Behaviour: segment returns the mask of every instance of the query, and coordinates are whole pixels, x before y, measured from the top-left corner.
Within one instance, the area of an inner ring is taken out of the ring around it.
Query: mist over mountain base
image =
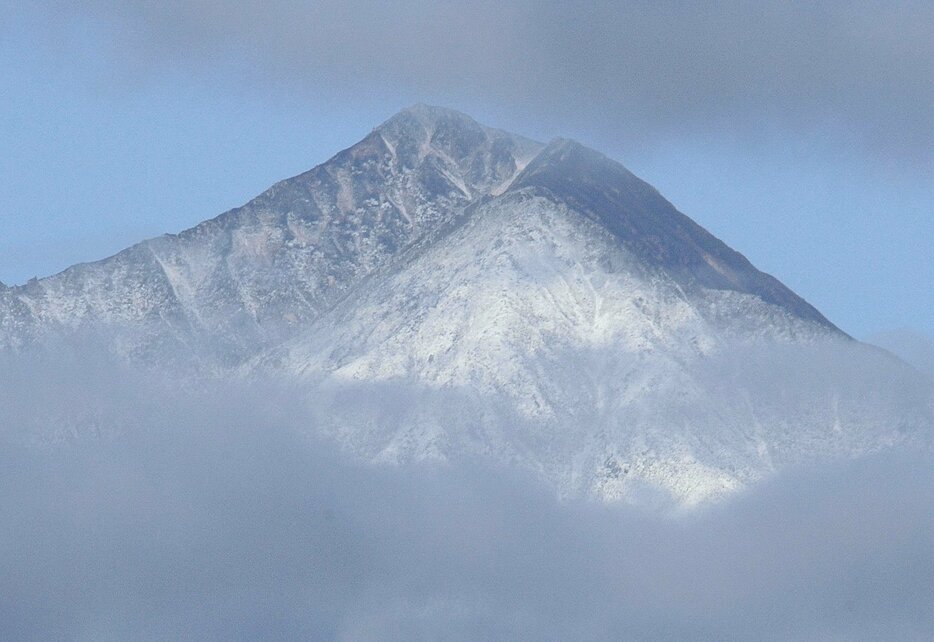
[[[345,418],[375,405],[387,411],[382,420],[403,426],[432,403],[437,416],[454,408],[451,397],[403,395],[403,387],[346,389],[326,408],[310,408],[305,387],[270,381],[180,381],[117,364],[103,353],[56,353],[4,361],[0,409],[0,567],[0,637],[7,639],[434,639],[622,639],[801,638],[922,639],[934,630],[928,597],[934,592],[934,461],[927,451],[897,445],[856,458],[827,456],[781,470],[690,510],[648,486],[634,501],[607,503],[583,496],[559,498],[553,481],[534,470],[480,454],[372,464],[317,431],[315,421],[343,407]]]
[[[338,451],[333,443],[310,437],[303,402],[286,387],[220,384],[181,391],[126,372],[99,371],[78,379],[65,367],[47,390],[35,390],[25,378],[4,391],[0,460],[0,595],[0,637],[7,639],[384,639],[388,638],[703,639],[731,637],[920,639],[934,630],[928,597],[934,592],[934,469],[929,458],[896,449],[850,461],[791,468],[707,508],[673,513],[579,499],[561,501],[537,476],[483,460],[372,466]],[[6,402],[12,397],[43,405],[50,416],[82,416],[102,430],[59,435],[58,443],[26,443],[22,416]],[[105,417],[129,418],[104,431]]]

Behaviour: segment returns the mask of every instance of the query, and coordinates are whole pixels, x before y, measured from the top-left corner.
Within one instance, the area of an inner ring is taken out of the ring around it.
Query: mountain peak
[[[453,109],[422,104],[416,104],[399,112],[374,129],[368,140],[374,138],[384,144],[399,167],[412,170],[432,166],[447,180],[452,180],[468,196],[491,193],[512,179],[545,145],[504,131],[483,126],[469,116]]]
[[[494,130],[479,123],[469,115],[453,109],[445,107],[417,103],[401,110],[375,128],[378,132],[389,133],[396,132],[410,134],[427,134],[429,137],[439,130],[461,130],[477,132]]]
[[[0,306],[0,347],[94,321],[127,324],[160,324],[159,319],[171,319],[152,334],[175,338],[181,326],[217,339],[205,349],[226,361],[237,361],[289,334],[345,297],[361,280],[390,266],[406,249],[445,233],[471,203],[523,190],[536,191],[602,227],[643,264],[675,278],[681,285],[751,294],[807,320],[831,326],[815,309],[687,218],[652,188],[613,160],[570,139],[558,138],[547,145],[481,124],[457,110],[417,103],[395,114],[359,142],[309,171],[278,183],[248,203],[183,232],[148,242],[95,264],[74,267],[15,291],[23,298]],[[238,332],[223,331],[236,325]]]
[[[374,129],[390,144],[395,145],[402,143],[415,143],[421,146],[431,146],[435,143],[456,138],[464,145],[479,144],[487,137],[487,129],[465,114],[451,109],[427,105],[419,103],[402,110]]]
[[[397,121],[412,122],[417,122],[427,129],[433,129],[440,124],[452,125],[457,124],[464,126],[482,128],[480,124],[467,114],[450,108],[420,103],[416,103],[399,111],[376,129],[381,129]]]

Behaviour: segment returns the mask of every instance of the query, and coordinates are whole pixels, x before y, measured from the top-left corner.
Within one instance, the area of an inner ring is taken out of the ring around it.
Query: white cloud
[[[85,356],[68,364],[57,358],[46,366],[4,365],[0,473],[0,638],[131,639],[165,638],[458,639],[706,639],[923,638],[934,633],[929,597],[934,591],[934,466],[918,456],[890,453],[848,463],[791,471],[713,508],[676,517],[584,502],[560,503],[533,479],[479,462],[439,466],[373,467],[360,465],[309,438],[305,415],[290,390],[261,384],[190,387],[183,393],[145,377],[112,370],[104,361]],[[134,417],[134,426],[116,437],[73,437],[59,446],[24,446],[23,423],[57,400],[88,416]]]

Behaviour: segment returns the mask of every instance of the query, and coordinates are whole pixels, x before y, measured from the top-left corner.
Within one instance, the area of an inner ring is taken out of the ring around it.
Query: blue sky
[[[889,13],[881,3],[861,14],[831,3],[818,16],[741,7],[732,13],[699,16],[673,5],[661,14],[641,3],[589,5],[587,17],[564,16],[558,3],[481,3],[464,12],[451,3],[408,2],[370,12],[364,3],[265,3],[235,10],[202,1],[137,9],[102,1],[66,5],[43,1],[28,8],[0,5],[0,186],[0,280],[10,285],[58,271],[74,263],[102,258],[144,238],[185,228],[248,200],[279,179],[304,171],[358,140],[398,109],[419,101],[459,108],[482,122],[544,140],[559,136],[573,137],[624,163],[695,220],[806,298],[843,329],[856,336],[906,326],[934,338],[934,198],[932,74],[927,63],[930,9],[910,2]],[[755,38],[742,38],[747,23]]]

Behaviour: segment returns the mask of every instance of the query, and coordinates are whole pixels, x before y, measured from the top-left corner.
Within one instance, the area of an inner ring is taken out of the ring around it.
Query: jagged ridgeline
[[[145,241],[101,262],[73,266],[60,274],[0,290],[0,349],[21,354],[66,337],[93,336],[123,361],[191,376],[276,377],[299,383],[309,398],[309,424],[366,459],[383,461],[486,455],[536,470],[563,494],[625,498],[660,489],[688,504],[740,487],[786,464],[810,458],[859,454],[907,440],[926,440],[931,428],[930,386],[905,364],[848,338],[806,301],[678,211],[649,185],[603,155],[566,139],[544,144],[478,124],[459,112],[419,104],[391,118],[353,146],[304,174],[278,183],[252,201],[186,231]]]

